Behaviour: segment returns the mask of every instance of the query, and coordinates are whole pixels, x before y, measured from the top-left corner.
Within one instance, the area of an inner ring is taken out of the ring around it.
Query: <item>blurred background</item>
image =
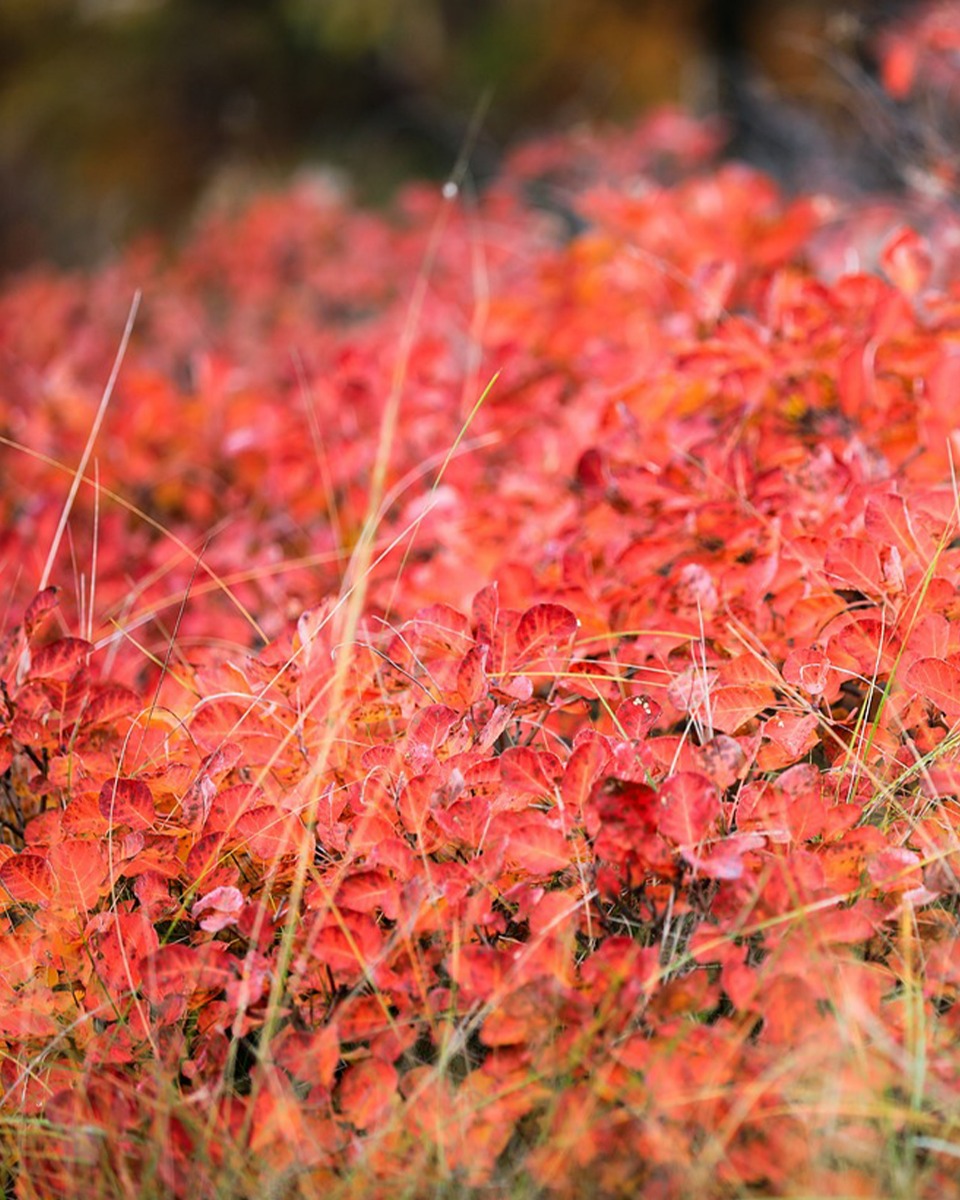
[[[0,0],[0,272],[9,273],[45,259],[64,266],[95,264],[144,230],[173,234],[205,207],[278,182],[306,166],[344,170],[360,200],[378,203],[409,175],[444,176],[451,168],[478,113],[484,114],[470,160],[479,179],[494,172],[503,149],[524,137],[586,121],[617,121],[669,101],[706,113],[724,105],[724,82],[747,69],[772,84],[776,94],[834,121],[846,106],[838,55],[856,62],[871,23],[904,4],[820,0],[278,0]]]

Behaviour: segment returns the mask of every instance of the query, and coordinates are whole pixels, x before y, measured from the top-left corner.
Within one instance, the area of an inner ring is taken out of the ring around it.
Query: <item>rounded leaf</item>
[[[6,859],[0,865],[0,886],[14,901],[43,906],[49,903],[55,895],[57,889],[56,876],[45,858],[39,855],[25,852]]]
[[[143,831],[153,826],[156,815],[151,791],[143,781],[131,778],[122,778],[108,781],[102,785],[99,798],[99,808],[102,815],[113,824],[125,826],[134,831]]]

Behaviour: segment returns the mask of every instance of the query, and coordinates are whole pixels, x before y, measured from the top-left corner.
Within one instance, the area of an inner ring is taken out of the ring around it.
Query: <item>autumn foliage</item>
[[[960,807],[960,525],[955,474],[960,357],[960,217],[945,202],[790,200],[746,167],[708,168],[714,131],[672,113],[621,133],[549,139],[518,151],[486,195],[409,187],[387,215],[370,215],[318,185],[264,198],[237,217],[212,217],[174,254],[143,244],[92,277],[34,274],[0,294],[0,426],[4,638],[0,647],[0,1113],[8,1194],[18,1197],[514,1197],[960,1196]],[[85,454],[134,293],[143,296],[101,429]],[[559,216],[535,202],[545,184],[564,200]]]

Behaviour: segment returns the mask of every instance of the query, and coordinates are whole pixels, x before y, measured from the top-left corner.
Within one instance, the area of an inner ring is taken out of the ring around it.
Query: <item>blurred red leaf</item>
[[[912,229],[902,228],[891,235],[881,250],[880,263],[888,278],[907,295],[913,297],[926,287],[932,274],[933,262],[929,242]]]
[[[716,787],[705,776],[689,772],[684,772],[672,776],[661,786],[658,797],[659,809],[659,832],[679,846],[696,846],[714,833],[721,814],[721,806]]]
[[[199,994],[221,991],[236,976],[238,963],[229,952],[226,946],[218,941],[200,945],[172,944],[161,946],[144,957],[141,967],[143,993],[151,1004],[158,1005],[169,995],[195,997]]]
[[[381,911],[388,920],[395,920],[399,914],[400,904],[400,890],[398,884],[386,871],[374,868],[355,872],[345,878],[338,888],[335,901],[338,907],[364,913]]]
[[[488,946],[466,945],[450,956],[447,962],[447,971],[468,1002],[488,1000],[499,992],[510,966],[510,960],[504,952]]]
[[[491,824],[490,836],[505,835],[505,854],[507,862],[532,875],[547,875],[564,869],[571,864],[571,847],[561,831],[551,824],[547,814],[531,814],[522,811],[501,813]]]
[[[381,1123],[398,1099],[397,1089],[398,1077],[396,1069],[390,1064],[371,1057],[348,1067],[341,1078],[337,1093],[340,1112],[357,1130],[366,1130]]]
[[[299,1081],[329,1088],[333,1082],[340,1055],[340,1038],[336,1025],[328,1024],[316,1032],[299,1031],[290,1026],[283,1030],[271,1045],[274,1061]]]
[[[867,863],[867,872],[871,881],[885,892],[897,892],[907,890],[921,886],[923,882],[921,869],[923,860],[919,854],[904,847],[887,847],[870,856]]]

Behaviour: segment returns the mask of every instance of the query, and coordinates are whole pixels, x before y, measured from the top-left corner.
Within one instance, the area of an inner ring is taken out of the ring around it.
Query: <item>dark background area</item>
[[[478,113],[484,114],[470,161],[479,178],[494,171],[503,148],[533,133],[587,121],[623,120],[648,107],[671,101],[706,113],[725,100],[722,55],[729,73],[756,72],[823,124],[842,122],[851,105],[837,56],[853,62],[880,11],[892,5],[822,0],[769,0],[759,3],[699,0],[0,0],[0,272],[16,271],[42,259],[68,266],[96,263],[142,231],[175,232],[205,207],[281,181],[305,166],[334,166],[345,171],[361,200],[377,203],[411,174],[441,177],[450,170]]]

